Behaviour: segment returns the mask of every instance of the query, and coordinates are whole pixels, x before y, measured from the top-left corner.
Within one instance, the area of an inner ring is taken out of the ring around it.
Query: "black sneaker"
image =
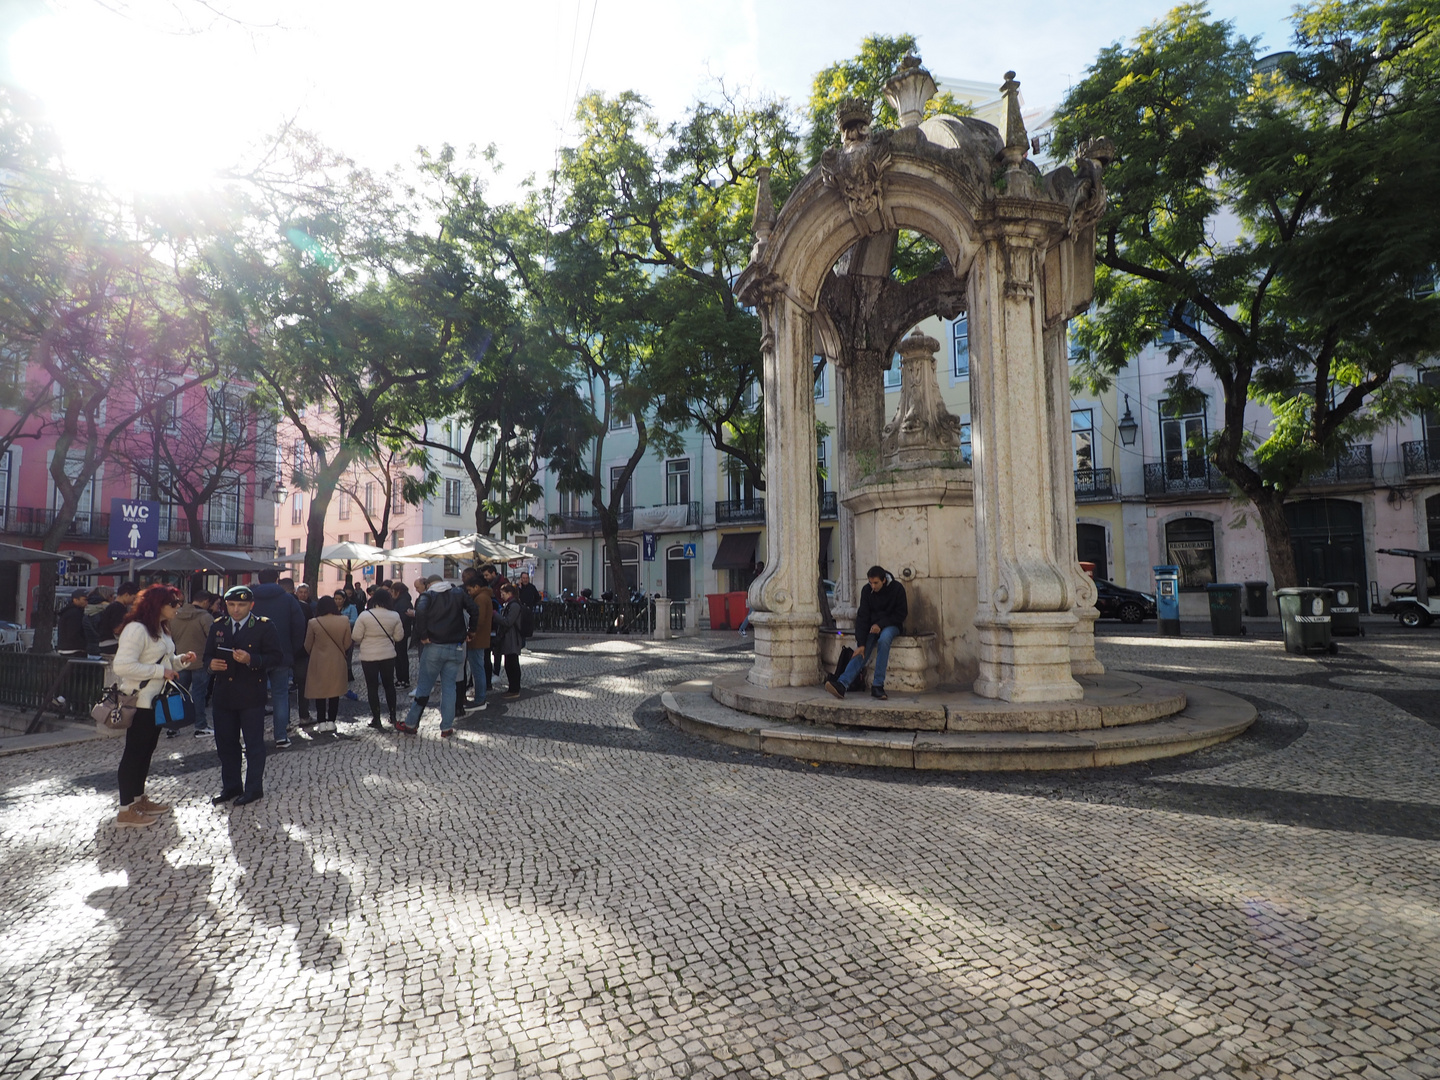
[[[285,749],[291,747],[291,741],[288,737],[284,739],[278,740],[273,744],[276,749]]]
[[[846,692],[846,688],[833,676],[827,676],[825,680],[825,688],[834,696],[839,699],[844,699]]]
[[[883,686],[876,685],[871,688],[871,697],[878,700],[888,700],[888,697]]]

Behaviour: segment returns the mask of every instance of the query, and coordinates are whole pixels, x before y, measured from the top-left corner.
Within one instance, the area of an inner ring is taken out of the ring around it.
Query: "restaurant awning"
[[[712,569],[742,570],[751,568],[755,563],[760,533],[755,532],[727,534],[721,537],[721,541],[712,565]]]

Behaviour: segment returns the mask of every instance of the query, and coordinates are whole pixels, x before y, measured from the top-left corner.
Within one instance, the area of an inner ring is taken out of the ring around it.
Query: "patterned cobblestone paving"
[[[150,792],[176,809],[152,829],[114,829],[115,742],[92,743],[0,759],[0,1077],[907,1077],[1440,1077],[1440,796],[1437,637],[1373,636],[1321,660],[1285,656],[1278,643],[1102,637],[1098,651],[1108,664],[1213,684],[1255,700],[1262,718],[1243,739],[1181,761],[1067,775],[933,776],[807,765],[694,742],[664,724],[656,695],[677,681],[735,670],[749,652],[719,634],[675,643],[547,638],[527,660],[525,697],[463,720],[458,738],[441,741],[433,712],[415,740],[344,723],[271,758],[263,802],[231,811],[209,806],[219,778],[212,747],[187,737],[161,743]]]

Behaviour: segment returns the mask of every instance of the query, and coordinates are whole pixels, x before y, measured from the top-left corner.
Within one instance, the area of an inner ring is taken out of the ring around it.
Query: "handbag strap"
[[[337,650],[343,654],[345,650],[334,637],[326,626],[322,623],[320,623],[322,631],[323,631],[332,643],[336,645]],[[316,621],[319,622],[318,618]]]

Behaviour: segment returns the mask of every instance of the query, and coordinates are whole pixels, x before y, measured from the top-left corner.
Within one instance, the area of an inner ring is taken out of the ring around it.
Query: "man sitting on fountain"
[[[908,611],[906,591],[883,567],[876,565],[867,570],[869,589],[862,589],[855,621],[857,647],[848,665],[839,677],[827,676],[825,684],[828,691],[838,698],[843,698],[863,669],[870,655],[874,655],[875,663],[871,684],[871,696],[880,700],[888,700],[884,685],[890,647],[895,637],[901,634]]]

